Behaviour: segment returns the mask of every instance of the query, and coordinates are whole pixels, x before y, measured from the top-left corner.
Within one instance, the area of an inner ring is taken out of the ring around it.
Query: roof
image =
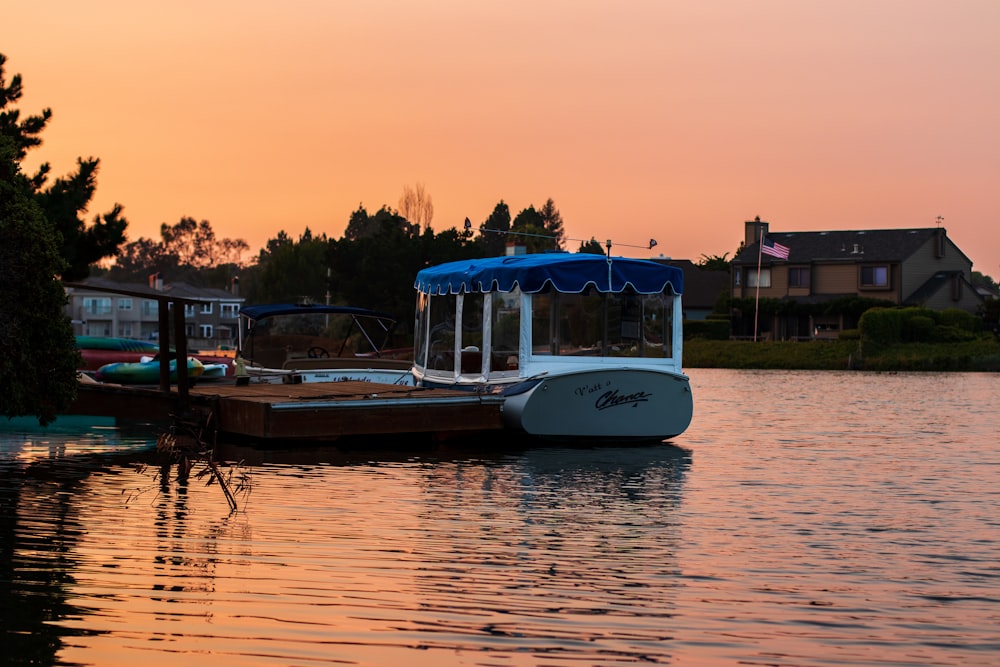
[[[414,288],[429,294],[455,294],[465,292],[511,291],[517,286],[523,293],[538,293],[550,286],[559,292],[580,293],[591,287],[600,292],[618,293],[630,288],[641,294],[660,294],[669,285],[675,295],[683,292],[684,274],[680,269],[651,261],[586,253],[541,253],[455,261],[421,270],[417,275]]]
[[[810,232],[768,232],[766,238],[790,248],[788,262],[836,261],[899,262],[905,260],[940,233],[946,233],[944,228],[914,228],[910,229],[852,230]],[[758,263],[759,244],[755,243],[743,248],[732,261],[739,264]],[[760,259],[766,264],[777,260],[765,254]]]
[[[145,284],[134,282],[121,282],[101,277],[89,277],[82,281],[66,284],[78,289],[111,292],[132,296],[186,302],[203,302],[207,300],[243,301],[243,298],[223,289],[207,287],[198,287],[182,282],[171,283],[163,285],[163,289],[156,289]]]
[[[720,271],[706,270],[690,260],[678,259],[657,258],[652,261],[680,268],[684,274],[684,302],[687,309],[700,308],[708,310],[714,308],[719,296],[729,285],[730,275],[728,271]]]
[[[164,285],[163,291],[169,293],[196,299],[206,299],[236,301],[242,301],[243,298],[227,290],[218,288],[208,287],[197,287],[184,282],[173,282]]]
[[[977,298],[981,300],[983,298],[965,277],[964,273],[958,270],[936,271],[932,276],[904,300],[904,303],[919,305],[923,304],[943,288],[947,287],[951,282],[957,278],[970,287]]]
[[[307,303],[280,303],[272,304],[245,306],[238,313],[253,320],[258,320],[269,317],[289,315],[338,314],[344,314],[361,317],[369,317],[381,319],[387,319],[395,322],[397,318],[389,313],[356,307]]]

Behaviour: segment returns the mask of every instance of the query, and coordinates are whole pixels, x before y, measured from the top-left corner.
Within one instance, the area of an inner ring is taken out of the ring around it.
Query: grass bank
[[[767,341],[762,342],[692,339],[684,342],[683,366],[693,368],[820,370],[932,371],[969,371],[1000,372],[1000,343],[993,339],[982,339],[966,342],[944,343],[907,343],[875,349],[867,349],[859,345],[859,340],[813,341],[805,342]]]

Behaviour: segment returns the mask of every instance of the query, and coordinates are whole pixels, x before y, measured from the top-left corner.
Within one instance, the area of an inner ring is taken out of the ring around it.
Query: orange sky
[[[77,156],[101,158],[97,197],[87,219],[119,202],[130,224],[129,238],[159,238],[159,226],[187,216],[210,221],[218,236],[245,239],[255,251],[282,229],[296,239],[305,228],[339,238],[356,207],[397,207],[403,188],[422,183],[433,200],[435,230],[484,221],[501,198],[516,212],[552,197],[564,218],[568,237],[641,245],[654,236],[662,253],[680,259],[733,253],[742,239],[744,220],[760,215],[775,231],[931,227],[941,215],[950,236],[982,272],[1000,278],[1000,38],[1000,3],[995,0],[837,0],[712,0],[438,2],[313,0],[144,3],[118,0],[91,2],[13,0],[4,6],[0,51],[7,56],[6,76],[24,75],[23,115],[50,107],[55,114],[27,166],[48,160],[57,176],[73,170]],[[620,254],[645,257],[650,252],[619,245]]]

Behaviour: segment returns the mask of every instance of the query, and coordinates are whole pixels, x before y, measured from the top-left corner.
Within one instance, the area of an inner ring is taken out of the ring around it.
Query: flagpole
[[[758,328],[759,297],[760,287],[761,264],[764,236],[762,232],[759,239],[759,247],[757,271],[755,305],[754,328],[754,342],[757,342]]]

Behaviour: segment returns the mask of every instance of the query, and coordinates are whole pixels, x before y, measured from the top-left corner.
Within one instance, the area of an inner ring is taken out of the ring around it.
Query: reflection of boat
[[[147,358],[143,361],[133,362],[115,362],[100,367],[95,374],[96,378],[101,381],[122,384],[159,384],[160,370],[160,360]],[[195,379],[201,376],[205,367],[197,358],[189,357],[187,361],[187,373],[189,378]],[[177,382],[177,364],[176,359],[171,359],[169,363],[171,382]]]
[[[396,319],[391,314],[362,308],[306,303],[248,306],[240,309],[239,355],[238,366],[254,383],[360,381],[407,385],[414,384],[410,359],[412,350],[408,348],[403,352],[389,348]]]
[[[682,433],[690,424],[693,406],[689,380],[681,371],[683,273],[679,269],[651,261],[588,254],[550,253],[458,261],[419,271],[415,286],[418,292],[414,374],[423,386],[461,387],[504,395],[503,417],[507,426],[537,436],[580,439],[666,439]]]

